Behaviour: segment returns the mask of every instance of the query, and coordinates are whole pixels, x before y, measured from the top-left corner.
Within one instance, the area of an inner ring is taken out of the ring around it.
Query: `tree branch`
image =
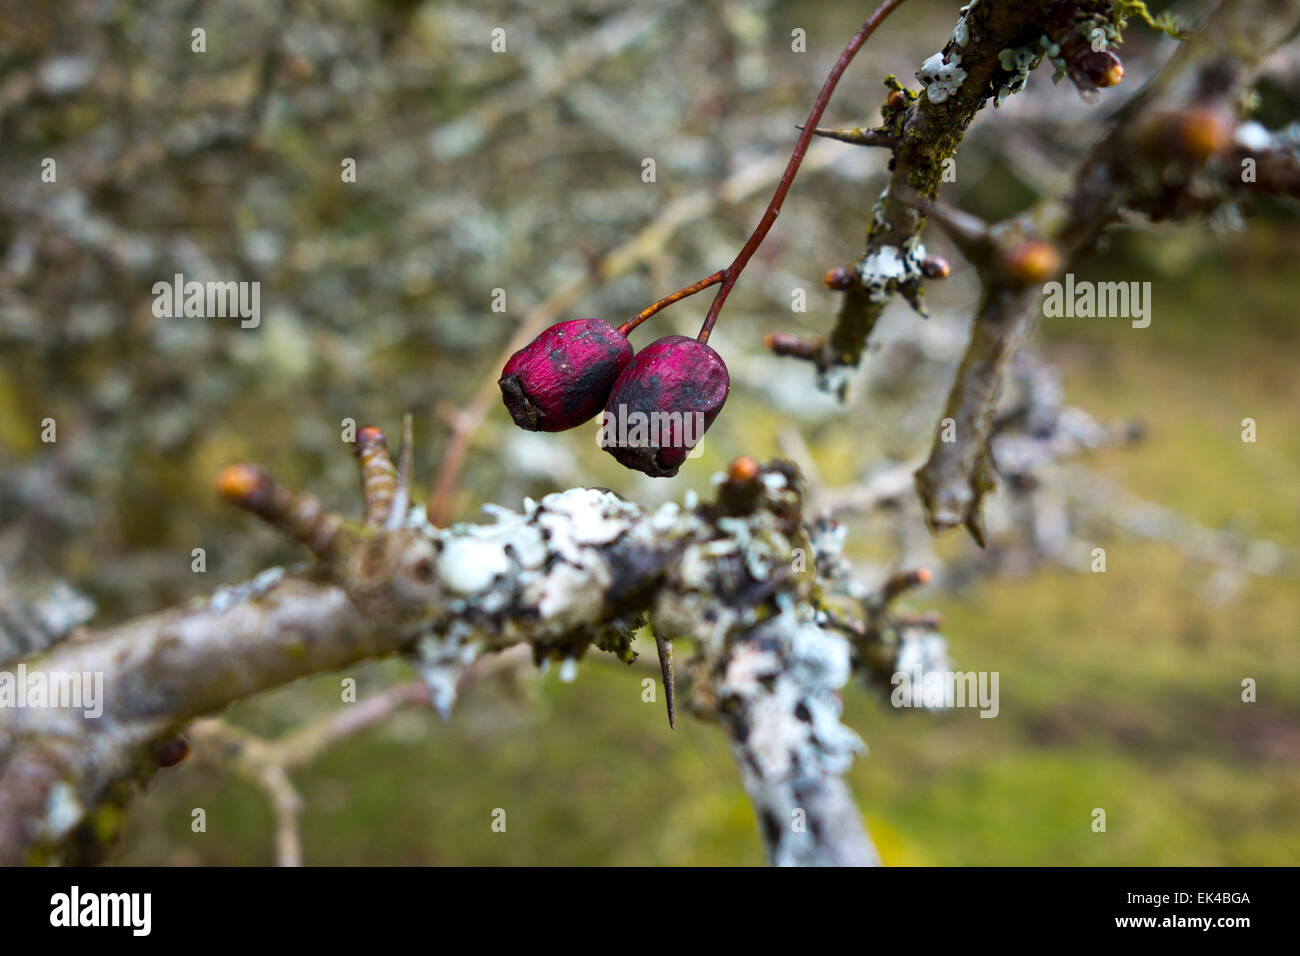
[[[1274,47],[1292,33],[1300,20],[1300,4],[1292,0],[1250,0],[1220,5],[1193,36],[1117,114],[1110,127],[1076,173],[1072,187],[1062,196],[1045,199],[1024,213],[990,229],[993,255],[975,262],[984,289],[967,350],[954,381],[943,416],[956,424],[948,434],[941,421],[926,463],[916,472],[916,485],[933,531],[943,531],[964,523],[983,546],[981,502],[994,483],[987,446],[1009,362],[1039,320],[1044,284],[1065,272],[1093,249],[1103,230],[1127,212],[1163,219],[1203,212],[1230,199],[1221,189],[1212,193],[1217,161],[1231,153],[1239,98],[1254,69]]]
[[[399,652],[409,655],[426,680],[432,704],[446,714],[464,670],[476,659],[523,643],[537,660],[577,661],[592,645],[630,663],[632,634],[648,615],[656,634],[695,642],[693,711],[725,725],[762,821],[771,860],[778,863],[877,863],[842,777],[860,743],[839,721],[837,690],[850,676],[850,647],[843,635],[819,624],[812,569],[793,571],[796,549],[811,550],[802,523],[802,494],[791,466],[734,468],[713,502],[687,510],[667,504],[651,514],[607,491],[576,488],[527,503],[522,513],[491,507],[492,524],[433,529],[419,506],[408,508],[403,522],[361,528],[320,510],[248,466],[233,466],[218,483],[223,495],[315,550],[321,558],[311,570],[292,575],[276,569],[192,605],[68,641],[21,665],[27,674],[50,679],[76,674],[103,681],[98,715],[69,707],[0,708],[0,864],[96,859],[135,784],[157,770],[159,746],[191,719],[300,677]],[[319,748],[319,733],[283,741],[284,759],[255,761],[251,771],[276,797],[282,860],[297,860],[289,756]],[[371,519],[379,502],[399,501],[388,467],[374,465],[383,436],[364,429],[362,463]]]

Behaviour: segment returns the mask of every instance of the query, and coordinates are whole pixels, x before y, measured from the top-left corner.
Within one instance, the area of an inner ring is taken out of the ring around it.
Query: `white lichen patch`
[[[761,507],[748,516],[720,516],[712,526],[694,513],[686,512],[677,533],[688,541],[673,565],[668,586],[662,590],[651,610],[651,621],[658,631],[693,639],[705,654],[722,654],[729,640],[736,634],[761,623],[761,612],[755,604],[733,598],[780,577],[789,566],[794,546],[779,528],[770,510]],[[786,476],[767,471],[760,479],[769,502],[783,502],[798,493]],[[784,595],[781,591],[776,596],[778,603]]]
[[[535,606],[550,630],[558,631],[596,622],[604,607],[604,594],[612,583],[609,567],[599,551],[631,533],[634,537],[625,543],[630,546],[640,543],[649,545],[652,533],[643,521],[643,514],[639,509],[610,492],[593,489],[572,489],[566,492],[545,496],[532,520],[544,536],[551,554],[561,560],[545,574],[526,575],[523,580],[522,596],[525,603]]]
[[[945,101],[959,89],[967,74],[960,67],[961,55],[953,53],[950,62],[945,62],[943,52],[938,52],[929,57],[916,73],[917,79],[921,82],[930,101],[937,104]]]
[[[678,575],[681,582],[690,589],[702,591],[709,588],[714,563],[703,547],[693,546],[685,551],[681,557],[678,567]]]
[[[888,297],[891,280],[894,284],[906,274],[904,261],[897,247],[885,246],[865,257],[859,264],[859,274],[872,302],[884,302]]]
[[[274,567],[261,572],[252,579],[239,585],[219,588],[208,601],[208,607],[210,611],[219,613],[242,605],[265,594],[277,585],[284,578],[286,571],[281,567]]]
[[[756,580],[766,580],[771,574],[776,562],[785,556],[777,554],[766,540],[752,536],[747,520],[739,518],[722,518],[717,521],[718,530],[728,533],[731,539],[711,543],[707,550],[711,557],[727,554],[740,554],[749,575]],[[767,473],[764,478],[773,477],[772,473]]]
[[[62,840],[85,816],[85,807],[72,787],[61,779],[51,786],[46,803],[43,821],[44,837],[52,841]]]
[[[479,525],[459,524],[449,529],[429,529],[428,538],[437,545],[435,590],[441,596],[441,618],[470,615],[489,646],[517,640],[523,632],[535,639],[554,639],[578,629],[599,624],[608,614],[604,596],[613,583],[606,549],[611,547],[650,548],[674,521],[672,511],[664,511],[658,532],[645,520],[644,512],[610,492],[578,488],[546,496],[541,502],[527,501],[523,514],[491,504],[483,509],[493,521]],[[448,641],[443,625],[433,618],[418,627],[416,634],[435,634],[438,641]],[[426,651],[434,645],[427,645],[416,654],[425,664]],[[439,653],[445,656],[448,647],[438,643]]]
[[[611,492],[585,488],[577,488],[545,496],[540,504],[535,520],[555,548],[568,560],[583,547],[604,545],[613,542],[641,517],[641,511]]]
[[[847,542],[848,530],[847,526],[833,520],[824,518],[815,521],[810,525],[809,536],[813,551],[816,573],[820,580],[845,588],[851,583],[850,564],[844,555],[844,549]]]
[[[511,563],[500,541],[483,540],[475,537],[463,537],[451,541],[445,546],[438,560],[438,574],[444,585],[451,592],[462,595],[475,595],[486,591],[498,576],[506,574],[511,570]]]
[[[892,224],[885,216],[886,201],[889,195],[889,190],[887,185],[872,206],[871,232],[887,231],[892,228]]]
[[[719,600],[716,592],[720,584],[718,576],[718,553],[712,553],[706,544],[695,543],[684,549],[676,566],[674,586],[663,590],[651,608],[651,620],[656,632],[692,638],[703,648],[716,653],[724,644],[729,634],[748,623],[745,617],[749,610],[740,610]]]
[[[650,518],[650,523],[653,530],[659,533],[667,532],[677,525],[681,517],[682,509],[676,502],[667,502],[658,508]]]
[[[587,567],[566,563],[559,564],[546,574],[533,577],[526,581],[523,591],[523,600],[536,608],[541,618],[548,626],[548,631],[558,633],[598,620],[604,605],[603,594],[612,582],[604,565],[593,560]]]
[[[851,671],[849,647],[847,641],[810,623],[791,629],[791,658],[789,672],[797,682],[810,686],[816,685],[832,688],[842,687],[848,681]]]
[[[546,540],[540,530],[533,525],[525,525],[512,536],[509,544],[511,552],[522,569],[527,570],[536,570],[544,566],[547,556]]]
[[[456,526],[430,534],[430,554],[435,571],[436,610],[412,631],[419,666],[440,700],[448,707],[457,673],[477,652],[528,639],[541,659],[577,657],[572,651],[587,642],[620,655],[619,642],[643,620],[640,606],[618,602],[666,571],[669,582],[659,582],[650,617],[659,631],[695,640],[705,653],[723,653],[729,637],[760,625],[764,604],[745,595],[762,593],[769,582],[778,581],[789,563],[793,547],[772,508],[759,507],[746,516],[714,516],[667,502],[650,515],[610,492],[581,488],[546,496],[524,515],[498,507],[487,509],[492,523]],[[783,473],[765,472],[761,480],[764,498],[785,508],[797,505],[798,488]],[[665,566],[663,557],[671,551],[674,559]]]
[[[437,538],[437,530],[428,519],[426,509],[423,504],[413,504],[408,509],[406,514],[405,527],[419,532],[430,538]]]
[[[799,791],[847,771],[855,755],[866,748],[856,734],[840,722],[842,705],[835,691],[847,681],[850,673],[850,651],[847,640],[814,624],[806,610],[786,610],[761,625],[731,650],[719,687],[721,699],[734,701],[744,715],[742,733],[733,735],[747,789],[758,807],[769,810],[776,820],[789,819],[790,808],[800,806]]]
[[[854,376],[859,370],[855,366],[835,364],[817,371],[817,382],[818,388],[825,392],[838,397],[843,400],[847,394],[849,386]]]
[[[456,690],[461,674],[477,657],[481,649],[480,643],[474,640],[473,632],[461,622],[456,622],[446,635],[427,634],[418,641],[416,649],[417,668],[430,691],[431,703],[444,720],[448,718],[456,698]]]
[[[1023,90],[1028,80],[1029,74],[1041,63],[1045,50],[1042,41],[1045,37],[1038,42],[1031,43],[1019,48],[1006,48],[998,52],[999,62],[1003,69],[1013,75],[998,91],[994,106],[1001,106],[1007,97]]]
[[[978,0],[972,2],[960,8],[960,17],[954,28],[952,36],[953,42],[960,47],[966,47],[971,38],[971,33],[967,14],[977,6]]]
[[[1247,121],[1238,126],[1235,135],[1237,144],[1248,150],[1261,151],[1273,148],[1276,144],[1273,136],[1262,124],[1256,121]]]
[[[926,248],[914,235],[901,246],[885,245],[870,253],[857,264],[859,280],[872,303],[883,304],[905,283],[919,282],[924,277],[920,266],[926,255]]]

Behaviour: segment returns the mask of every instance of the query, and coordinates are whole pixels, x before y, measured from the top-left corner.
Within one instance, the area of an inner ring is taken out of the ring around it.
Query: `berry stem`
[[[707,277],[677,291],[650,306],[619,327],[616,331],[625,336],[646,320],[668,306],[682,299],[690,296],[721,281],[724,277],[724,272],[718,271]]]
[[[829,72],[806,120],[787,167],[760,222],[731,264],[721,272],[721,284],[698,336],[700,343],[706,343],[718,316],[729,294],[751,257],[764,240],[774,223],[820,121],[822,115],[842,75],[858,51],[888,14],[902,4],[905,0],[885,0],[854,35]]]

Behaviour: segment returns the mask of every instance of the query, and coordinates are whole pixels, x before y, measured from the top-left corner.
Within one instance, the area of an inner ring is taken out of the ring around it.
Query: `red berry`
[[[532,431],[561,431],[583,424],[599,412],[619,374],[632,358],[633,350],[627,338],[611,325],[599,319],[578,319],[559,323],[545,330],[529,344],[515,353],[506,364],[499,382],[505,404],[517,426]]]
[[[606,403],[601,440],[603,445],[621,464],[655,477],[672,477],[720,411],[730,390],[728,370],[720,356],[708,345],[688,337],[675,335],[661,338],[638,353],[616,381]]]

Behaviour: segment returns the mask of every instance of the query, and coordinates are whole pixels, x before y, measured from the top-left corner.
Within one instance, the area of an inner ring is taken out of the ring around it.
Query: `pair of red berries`
[[[602,444],[621,464],[655,477],[672,477],[724,405],[730,387],[728,371],[721,357],[708,344],[677,334],[661,338],[634,355],[625,332],[600,319],[576,319],[552,325],[508,360],[499,381],[505,404],[517,426],[533,431],[562,431],[582,425],[604,408]]]

